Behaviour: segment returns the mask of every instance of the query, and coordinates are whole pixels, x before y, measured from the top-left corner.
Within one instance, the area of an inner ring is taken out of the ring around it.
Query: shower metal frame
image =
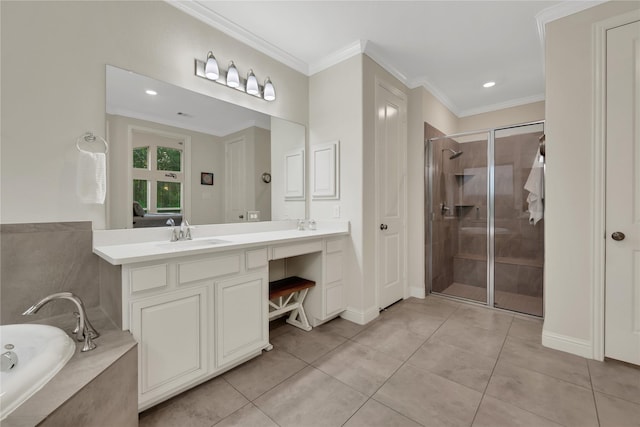
[[[542,125],[544,134],[545,120],[534,121],[499,127],[469,131],[430,138],[424,140],[425,177],[427,193],[425,200],[425,218],[433,222],[434,217],[433,184],[433,151],[431,147],[432,143],[437,140],[458,138],[467,136],[487,134],[487,221],[488,225],[487,240],[487,279],[486,286],[487,296],[485,305],[495,309],[495,179],[495,132],[500,131],[538,125]],[[429,280],[430,291],[433,291],[433,227],[431,224],[427,238],[427,244],[431,251],[428,262]],[[466,300],[479,303],[483,301]]]

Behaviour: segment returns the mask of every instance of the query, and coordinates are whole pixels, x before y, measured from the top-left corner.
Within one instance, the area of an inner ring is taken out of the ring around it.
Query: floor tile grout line
[[[532,367],[518,365],[510,362],[505,362],[513,366],[524,369],[556,379],[582,388],[586,390],[590,390],[593,389],[593,385],[591,381],[590,372],[589,374],[587,359],[567,353],[568,354],[561,354],[560,357],[574,356],[579,358],[586,363],[590,386],[588,387],[566,379],[558,376],[554,374],[547,372],[543,372],[539,370],[531,368]],[[506,339],[515,339],[515,340],[527,342],[526,340],[521,339],[517,337],[507,335]],[[552,350],[545,347],[542,349],[548,350]]]
[[[591,370],[588,362],[586,362],[589,379],[589,380],[591,387],[592,396],[595,410],[596,414],[596,419],[598,423],[599,427],[601,425],[600,418],[596,396],[595,394],[596,392],[594,388],[592,379],[591,374]]]
[[[486,394],[487,390],[495,372],[495,370],[500,359],[500,356],[503,350],[510,330],[513,324],[513,316],[509,325],[509,326],[502,342],[500,350],[497,355],[496,360],[489,376],[489,379],[486,384],[482,393],[481,399],[475,412],[472,420],[471,425],[474,423]]]

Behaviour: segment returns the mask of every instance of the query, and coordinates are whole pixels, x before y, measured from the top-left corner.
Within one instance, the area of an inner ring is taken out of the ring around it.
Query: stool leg
[[[308,292],[308,289],[301,290],[303,291],[296,292],[295,299],[297,304],[297,308],[292,311],[286,322],[290,324],[306,331],[310,331],[312,328],[308,321],[304,308],[303,303],[306,296]],[[300,320],[297,319],[299,316]]]

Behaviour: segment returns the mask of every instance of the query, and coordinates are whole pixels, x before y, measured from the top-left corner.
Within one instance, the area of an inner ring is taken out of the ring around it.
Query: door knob
[[[625,239],[625,237],[626,237],[624,233],[617,231],[615,232],[613,232],[611,236],[613,240],[617,241],[621,241]]]
[[[380,226],[380,230],[385,230],[389,227],[385,224],[381,224]]]

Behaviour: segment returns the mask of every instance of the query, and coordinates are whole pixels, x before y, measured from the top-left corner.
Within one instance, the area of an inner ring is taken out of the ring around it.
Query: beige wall
[[[457,132],[465,132],[492,128],[541,120],[545,119],[545,105],[544,101],[532,103],[494,111],[475,115],[462,117],[458,119]]]
[[[348,311],[358,317],[364,308],[363,253],[363,243],[365,232],[363,225],[363,100],[363,56],[358,55],[311,76],[309,80],[309,146],[336,140],[340,141],[340,200],[310,200],[309,218],[318,219],[332,219],[336,205],[340,210],[340,217],[351,221],[351,236],[345,252],[345,283],[347,283],[347,299]],[[309,182],[306,189],[310,188]]]
[[[449,134],[457,132],[458,118],[430,93],[421,86],[410,91],[409,96],[408,127],[408,168],[407,172],[408,212],[407,225],[408,229],[407,278],[410,289],[413,295],[418,296],[425,292],[425,182],[424,155],[425,123],[429,123],[444,133]]]
[[[595,240],[603,237],[594,235],[593,218],[595,209],[592,201],[594,176],[592,143],[602,144],[593,134],[594,86],[593,47],[593,24],[606,19],[640,7],[638,2],[616,2],[607,3],[550,23],[546,27],[546,186],[545,213],[546,217],[545,240],[545,318],[543,337],[544,344],[592,357],[593,353],[593,305],[591,284],[594,280],[591,267]]]
[[[56,1],[34,2],[1,1],[1,89],[2,95],[1,128],[2,154],[1,213],[2,223],[71,221],[78,220],[92,221],[95,228],[104,228],[106,223],[105,205],[82,205],[75,194],[76,138],[89,130],[101,135],[105,134],[105,65],[109,64],[275,116],[306,124],[308,115],[308,77],[233,39],[163,2],[60,2]],[[193,58],[205,58],[208,50],[213,50],[222,65],[233,59],[242,73],[251,67],[260,78],[270,76],[276,87],[278,99],[270,103],[195,77],[193,71]]]

